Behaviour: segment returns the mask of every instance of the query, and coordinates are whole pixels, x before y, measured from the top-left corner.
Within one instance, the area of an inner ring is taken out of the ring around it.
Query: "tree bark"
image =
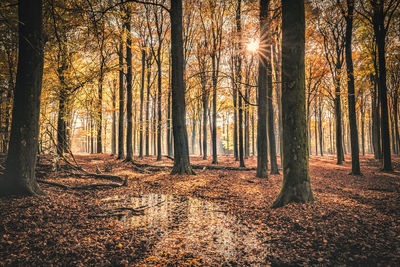
[[[377,45],[378,55],[378,66],[379,70],[378,74],[378,81],[379,95],[381,111],[381,125],[382,157],[382,171],[392,171],[391,155],[390,144],[390,138],[388,116],[387,92],[386,79],[386,60],[385,41],[386,33],[385,26],[384,5],[384,1],[379,1],[373,3],[373,24],[374,28],[375,40]]]
[[[119,108],[118,129],[118,159],[123,159],[124,157],[124,117],[125,95],[123,82],[124,80],[123,59],[123,45],[122,38],[121,38],[119,46],[118,59],[119,57]]]
[[[186,126],[186,116],[185,91],[183,77],[183,51],[182,28],[182,0],[171,0],[170,16],[171,20],[171,46],[172,68],[172,119],[174,143],[174,165],[171,174],[194,174],[189,160],[188,141]]]
[[[126,16],[125,28],[127,35],[126,55],[127,71],[127,104],[126,102],[127,110],[127,124],[126,145],[126,161],[132,161],[133,159],[132,133],[133,129],[132,106],[132,52],[131,24],[131,15],[128,9]]]
[[[276,146],[275,137],[274,120],[273,99],[272,90],[273,92],[272,75],[272,65],[271,61],[272,55],[272,48],[268,48],[267,51],[267,99],[268,107],[267,105],[268,127],[268,132],[270,159],[271,174],[279,174],[276,155]]]
[[[142,67],[141,80],[140,99],[140,105],[139,124],[139,158],[143,158],[143,112],[144,98],[144,94],[145,74],[145,70],[146,72],[145,66],[146,56],[146,52],[143,48],[142,50]]]
[[[348,87],[348,106],[350,130],[351,145],[352,167],[352,175],[360,175],[359,150],[358,133],[357,126],[356,105],[354,83],[354,75],[352,53],[352,36],[353,22],[354,0],[346,0],[347,6],[347,11],[345,15],[346,26],[345,41],[345,50],[346,64]]]
[[[258,75],[258,108],[257,113],[258,113],[257,136],[257,166],[256,177],[263,178],[268,178],[268,154],[267,125],[267,57],[266,53],[268,45],[267,31],[268,21],[268,14],[269,0],[260,0],[260,43],[259,41],[260,48],[258,58],[259,58]]]
[[[241,53],[242,45],[242,40],[241,17],[241,0],[239,0],[236,12],[236,24],[238,39],[239,39],[237,49],[238,47],[237,56],[236,81],[237,90],[239,94],[238,99],[238,121],[239,153],[239,157],[240,167],[245,167],[244,158],[244,154],[243,131],[243,118],[242,95],[241,91],[242,85],[242,57]]]
[[[285,205],[290,202],[298,202],[305,203],[314,199],[311,189],[309,172],[308,157],[308,144],[306,115],[305,104],[305,67],[304,63],[305,53],[305,17],[304,0],[282,0],[282,103],[286,103],[282,105],[283,147],[283,186],[277,199],[271,206],[275,208]]]
[[[37,183],[35,175],[35,170],[38,146],[40,103],[40,98],[42,85],[43,65],[43,51],[44,43],[42,33],[42,0],[20,0],[18,6],[18,29],[19,35],[18,58],[18,64],[12,114],[12,123],[10,140],[5,172],[0,179],[0,195],[24,194],[31,195],[39,195],[44,194]]]

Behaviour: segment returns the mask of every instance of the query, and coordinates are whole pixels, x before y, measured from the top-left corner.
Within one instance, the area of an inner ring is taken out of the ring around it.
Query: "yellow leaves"
[[[118,248],[122,248],[123,246],[120,242],[117,246]]]

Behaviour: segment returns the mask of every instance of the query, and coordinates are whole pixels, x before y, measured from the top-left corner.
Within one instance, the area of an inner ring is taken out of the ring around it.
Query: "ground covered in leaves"
[[[351,165],[349,159],[341,166],[336,165],[334,156],[312,157],[310,161],[311,182],[316,201],[308,204],[292,204],[276,209],[269,208],[279,192],[283,175],[270,175],[269,180],[256,178],[254,169],[245,171],[197,169],[195,176],[169,175],[170,168],[145,167],[144,163],[160,166],[172,166],[172,161],[165,157],[162,162],[156,162],[152,157],[136,161],[136,165],[119,160],[109,155],[77,155],[76,160],[86,171],[128,177],[128,185],[119,187],[103,186],[86,188],[82,186],[109,182],[67,171],[71,166],[61,164],[58,171],[50,164],[52,160],[49,156],[41,158],[36,174],[41,181],[66,185],[66,188],[40,183],[47,195],[40,197],[10,197],[0,199],[0,265],[42,266],[49,265],[271,265],[365,265],[398,266],[400,261],[400,172],[384,173],[378,171],[379,165],[370,155],[361,158],[362,176],[349,176]],[[230,156],[219,156],[220,166],[239,166]],[[211,163],[194,156],[192,162],[203,165]],[[255,167],[256,160],[252,157],[246,161],[247,167]],[[400,170],[400,159],[394,157],[395,170]]]

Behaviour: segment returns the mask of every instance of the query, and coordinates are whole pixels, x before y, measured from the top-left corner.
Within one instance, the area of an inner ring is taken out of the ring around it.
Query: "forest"
[[[377,266],[398,266],[400,262],[400,146],[399,119],[400,67],[400,0],[20,0],[1,0],[0,5],[0,266]]]

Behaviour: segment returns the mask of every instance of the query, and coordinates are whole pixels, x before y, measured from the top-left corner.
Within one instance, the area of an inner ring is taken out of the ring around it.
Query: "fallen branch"
[[[42,180],[38,179],[37,182],[54,186],[59,187],[65,190],[78,190],[95,189],[103,187],[117,188],[118,187],[127,186],[128,182],[128,176],[125,176],[125,179],[122,184],[114,183],[101,183],[93,184],[78,186],[67,186],[59,183]]]
[[[71,189],[71,188],[65,185],[58,183],[46,181],[38,179],[37,178],[37,182],[50,185],[54,186],[59,187],[66,190]]]

